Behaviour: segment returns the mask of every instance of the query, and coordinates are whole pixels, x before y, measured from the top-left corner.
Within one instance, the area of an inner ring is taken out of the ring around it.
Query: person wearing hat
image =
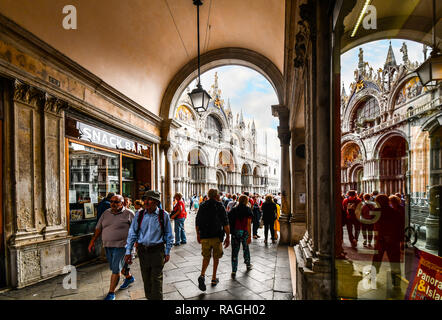
[[[132,264],[132,257],[131,253],[135,242],[138,242],[137,252],[139,259],[141,272],[143,280],[146,298],[150,300],[163,300],[163,270],[164,264],[168,262],[170,258],[170,252],[174,241],[169,214],[159,207],[161,200],[159,191],[148,190],[143,197],[144,205],[144,209],[137,212],[129,230],[126,247],[125,263]]]

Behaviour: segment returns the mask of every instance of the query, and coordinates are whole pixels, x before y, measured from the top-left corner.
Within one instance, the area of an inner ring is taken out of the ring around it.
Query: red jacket
[[[173,209],[173,211],[172,215],[176,213],[179,209],[179,206],[181,206],[181,213],[176,216],[175,219],[178,219],[187,218],[187,213],[185,209],[185,204],[183,200],[179,200],[181,201],[177,202]]]

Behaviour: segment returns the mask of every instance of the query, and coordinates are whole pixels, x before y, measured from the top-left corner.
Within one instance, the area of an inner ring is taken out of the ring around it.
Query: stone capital
[[[45,101],[44,108],[46,112],[50,112],[58,115],[62,112],[61,111],[67,108],[68,104],[65,102],[46,93],[45,96]]]
[[[273,105],[271,106],[272,110],[272,115],[275,117],[279,117],[280,121],[282,120],[280,119],[286,119],[286,117],[288,121],[289,114],[289,110],[286,106],[282,105]]]
[[[29,85],[18,80],[14,80],[14,92],[13,99],[31,106],[37,107],[38,108],[44,105],[45,101],[45,93]]]
[[[281,145],[290,145],[291,133],[288,127],[284,127],[278,126],[278,138],[280,139]]]

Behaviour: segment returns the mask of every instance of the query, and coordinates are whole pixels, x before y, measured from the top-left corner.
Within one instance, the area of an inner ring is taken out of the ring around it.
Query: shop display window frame
[[[119,194],[122,194],[123,187],[122,166],[123,161],[123,157],[132,158],[138,160],[145,160],[150,161],[151,176],[153,172],[153,162],[151,152],[150,150],[150,157],[146,157],[135,155],[125,151],[108,148],[92,143],[88,143],[83,140],[67,136],[65,138],[65,145],[66,181],[66,195],[67,199],[66,204],[66,211],[67,231],[70,236],[70,216],[69,201],[70,167],[69,158],[70,154],[69,149],[69,143],[73,143],[81,145],[103,151],[111,153],[119,156]],[[91,234],[88,233],[71,237],[76,238],[87,236]],[[152,175],[149,182],[152,186]]]

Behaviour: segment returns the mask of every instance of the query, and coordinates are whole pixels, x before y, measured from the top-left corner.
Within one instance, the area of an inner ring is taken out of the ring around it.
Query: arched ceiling
[[[0,12],[100,78],[105,82],[155,114],[159,115],[162,97],[169,83],[180,69],[197,56],[196,9],[191,0],[77,0],[73,1],[39,0],[1,0],[0,5]],[[228,47],[236,47],[251,50],[268,58],[283,73],[284,62],[285,0],[203,0],[204,4],[200,8],[200,35],[201,53]],[[77,8],[78,30],[66,30],[62,27],[63,7],[70,4]]]

